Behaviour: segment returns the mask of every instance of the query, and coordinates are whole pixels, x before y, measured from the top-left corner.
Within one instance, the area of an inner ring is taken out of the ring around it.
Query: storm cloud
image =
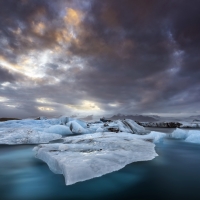
[[[87,115],[110,115],[115,113],[132,114],[138,113],[151,114],[171,114],[188,115],[200,112],[198,109],[200,100],[200,59],[199,55],[200,37],[200,2],[196,0],[189,1],[155,0],[118,0],[84,0],[61,0],[57,1],[49,0],[22,0],[18,1],[10,0],[0,3],[0,99],[1,105],[0,116],[23,117],[42,115],[50,116],[66,114]],[[15,116],[11,116],[12,111]]]

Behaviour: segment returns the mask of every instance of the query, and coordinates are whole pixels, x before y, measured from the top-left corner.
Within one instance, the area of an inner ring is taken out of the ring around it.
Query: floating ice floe
[[[185,140],[187,142],[200,144],[200,131],[197,133],[193,133],[188,136]]]
[[[47,163],[50,169],[55,173],[59,174],[63,174],[65,178],[66,185],[70,185],[80,181],[82,181],[101,176],[108,173],[118,170],[130,163],[140,161],[145,161],[153,159],[157,155],[154,149],[155,145],[152,143],[141,139],[137,139],[135,135],[127,133],[95,133],[91,134],[69,137],[64,138],[64,143],[48,144],[40,145],[34,148],[35,156],[40,159]]]
[[[48,128],[53,125],[58,125],[60,120],[55,118],[55,119],[51,118],[53,119],[41,120],[27,119],[19,120],[15,120],[3,122],[0,122],[0,131],[3,130],[3,131],[7,129],[14,128],[26,128],[38,131],[42,131],[46,128]]]
[[[12,145],[17,144],[36,144],[47,143],[50,141],[60,139],[62,136],[58,134],[47,133],[34,130],[25,128],[14,128],[12,129],[7,129],[5,130],[0,132],[0,144],[8,144]]]
[[[172,138],[180,139],[184,139],[187,142],[195,143],[199,143],[200,145],[200,130],[186,130],[178,129],[178,128],[172,132],[171,135]]]
[[[153,131],[152,130],[149,134],[143,135],[136,135],[136,134],[132,136],[138,139],[148,140],[154,142],[154,143],[158,143],[163,141],[163,139],[167,137],[167,134],[159,132]]]
[[[186,139],[188,135],[188,131],[177,128],[171,133],[171,137],[177,139]]]

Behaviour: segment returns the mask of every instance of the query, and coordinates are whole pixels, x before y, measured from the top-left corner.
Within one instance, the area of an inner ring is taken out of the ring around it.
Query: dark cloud
[[[199,50],[200,42],[200,4],[199,0],[188,1],[158,0],[106,0],[70,1],[37,0],[33,1],[23,0],[19,1],[9,0],[0,4],[0,50],[1,56],[12,64],[19,64],[19,58],[22,54],[28,56],[30,51],[35,51],[42,55],[45,50],[52,50],[57,56],[48,57],[45,63],[41,63],[39,69],[44,71],[45,75],[41,78],[16,78],[14,74],[0,67],[0,77],[3,82],[13,82],[12,88],[2,89],[1,94],[20,103],[21,108],[31,113],[42,114],[38,109],[39,106],[45,106],[35,100],[43,97],[57,103],[50,106],[57,110],[54,114],[64,113],[64,105],[79,105],[84,99],[95,103],[109,114],[121,112],[125,114],[144,113],[189,113],[194,112],[200,101],[200,66]],[[66,15],[66,8],[71,8],[81,13],[82,18],[78,24],[76,17],[77,13],[72,11],[73,20]],[[13,87],[19,88],[17,92]],[[65,108],[68,113],[70,109]],[[25,100],[31,98],[31,101]]]
[[[71,51],[83,57],[90,57],[89,62],[89,67],[80,74],[77,79],[80,83],[82,89],[88,91],[88,93],[105,103],[115,101],[121,102],[127,105],[131,102],[136,102],[134,107],[130,105],[130,112],[139,111],[147,112],[173,110],[169,108],[170,102],[175,96],[184,94],[183,98],[190,99],[191,95],[197,101],[198,93],[193,93],[192,88],[199,86],[199,80],[200,64],[198,55],[199,39],[199,31],[200,15],[197,8],[200,8],[199,1],[190,2],[186,1],[181,2],[167,1],[132,1],[128,0],[124,1],[118,1],[110,0],[108,1],[95,1],[84,23],[85,31],[81,36],[81,44],[71,46]],[[190,107],[193,102],[188,102],[187,106]],[[176,102],[177,109],[178,107],[180,102]]]
[[[11,73],[6,69],[5,69],[0,66],[0,83],[7,82],[11,82],[15,81],[15,78],[12,73]]]

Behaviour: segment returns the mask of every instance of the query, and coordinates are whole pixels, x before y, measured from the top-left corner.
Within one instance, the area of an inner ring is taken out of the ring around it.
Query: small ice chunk
[[[65,125],[70,126],[71,122],[76,122],[77,123],[84,128],[87,128],[87,123],[81,120],[67,117],[61,117],[60,119],[60,123],[61,125]]]
[[[196,143],[200,144],[200,130],[199,133],[194,133],[189,135],[185,140],[187,142]]]
[[[154,143],[158,143],[163,141],[163,138],[166,138],[168,136],[166,134],[161,132],[151,131],[150,133],[146,135],[142,135],[141,138],[146,139],[153,140]]]
[[[188,131],[180,129],[177,128],[176,130],[171,133],[171,137],[179,139],[185,139],[186,142],[196,143],[200,143],[200,131],[198,130],[190,130]]]
[[[177,128],[171,133],[171,137],[174,138],[179,139],[183,139],[187,138],[188,134],[188,131]]]
[[[70,122],[70,126],[69,126],[72,133],[79,134],[84,134],[88,133],[88,130],[84,129],[80,124],[75,121],[71,121],[73,122]]]
[[[66,125],[70,120],[71,122],[71,118],[65,116],[61,116],[63,117],[60,117],[60,124],[62,125]]]

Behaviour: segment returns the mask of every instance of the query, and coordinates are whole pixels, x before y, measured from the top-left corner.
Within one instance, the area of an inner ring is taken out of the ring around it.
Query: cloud
[[[11,82],[15,81],[15,78],[13,74],[8,71],[9,70],[2,68],[0,65],[0,83],[7,82]]]
[[[0,79],[2,83],[11,82],[0,87],[1,94],[14,104],[25,112],[37,115],[41,114],[56,115],[67,113],[71,114],[83,110],[88,114],[105,113],[109,114],[121,112],[125,114],[142,113],[157,113],[180,112],[184,110],[189,113],[194,111],[196,106],[199,106],[200,72],[199,43],[200,45],[199,24],[200,16],[199,12],[200,4],[198,0],[191,2],[166,0],[162,1],[156,0],[134,0],[105,0],[69,1],[37,0],[33,1],[23,0],[17,1],[10,0],[0,3],[0,51],[1,55],[0,64]],[[38,102],[35,99],[49,99],[50,104]],[[101,110],[91,109],[90,104]]]

